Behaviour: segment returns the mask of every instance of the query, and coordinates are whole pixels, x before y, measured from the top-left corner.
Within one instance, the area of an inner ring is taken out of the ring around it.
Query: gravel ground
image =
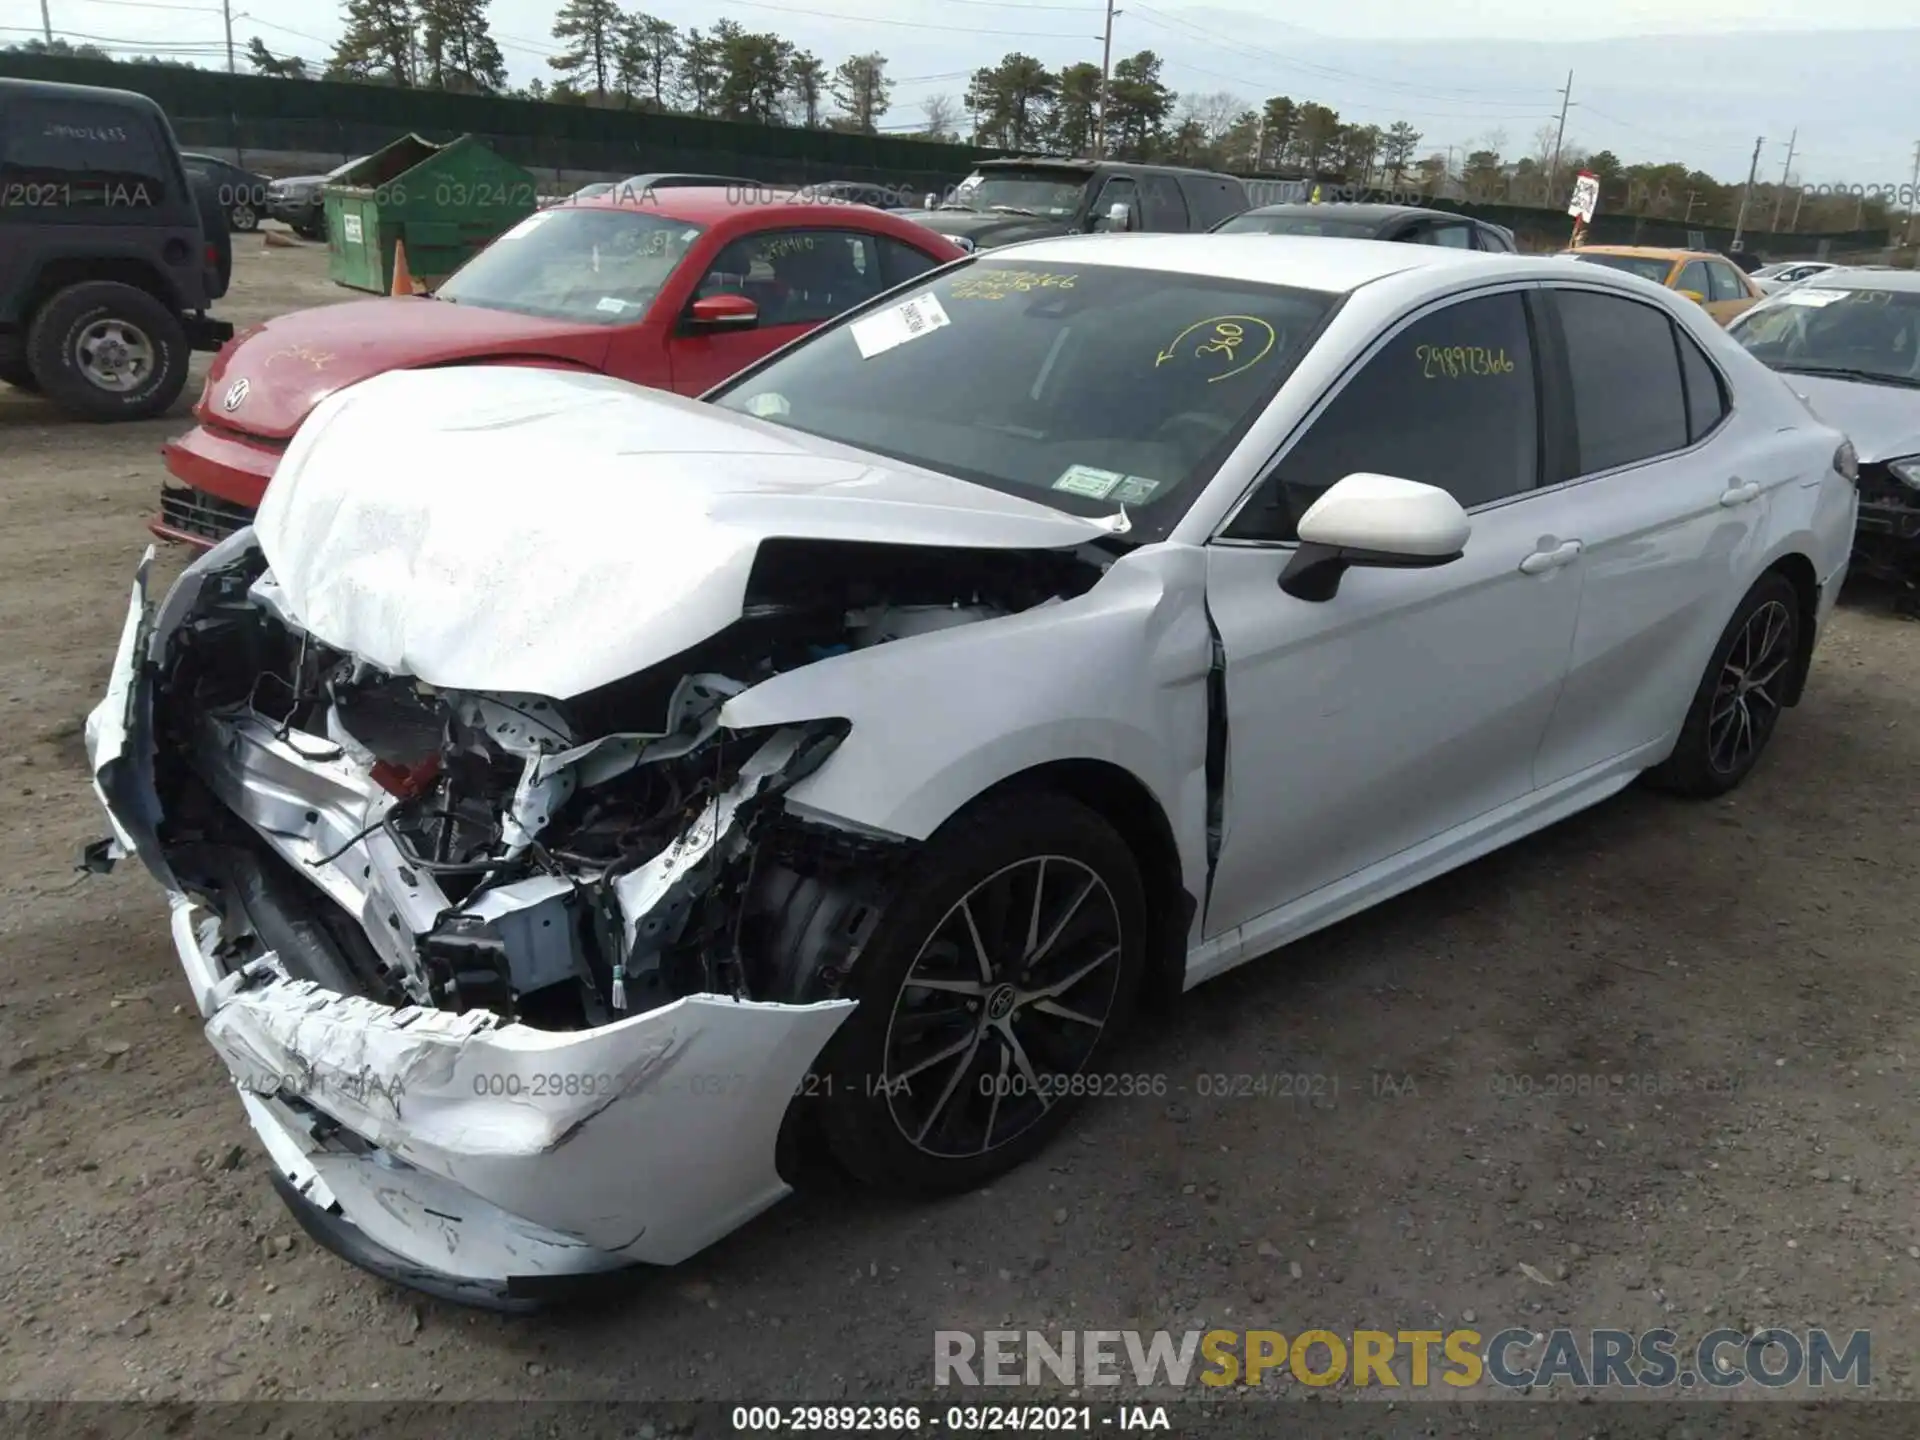
[[[1195,993],[1137,1039],[1124,1068],[1167,1078],[1165,1096],[1096,1103],[1048,1155],[979,1194],[932,1206],[896,1207],[853,1193],[802,1194],[686,1265],[594,1308],[524,1320],[470,1313],[394,1291],[310,1245],[272,1195],[249,1129],[190,1011],[155,888],[137,866],[77,879],[77,849],[106,831],[85,775],[80,722],[101,688],[160,478],[159,443],[185,425],[189,394],[165,421],[102,428],[60,420],[33,398],[0,389],[0,635],[0,791],[12,823],[0,832],[0,1207],[0,1394],[11,1399],[884,1400],[929,1392],[935,1328],[1237,1328],[1670,1327],[1690,1338],[1727,1324],[1872,1330],[1874,1396],[1920,1399],[1920,1158],[1914,794],[1920,767],[1920,631],[1871,593],[1847,597],[1823,646],[1805,704],[1788,715],[1760,772],[1729,801],[1691,805],[1636,791]],[[246,239],[224,315],[240,323],[336,298],[319,251],[267,249]],[[1317,1096],[1207,1094],[1203,1075],[1310,1076]],[[1653,1434],[1726,1433],[1696,1404],[1665,1409]],[[1883,1418],[1887,1435],[1920,1433],[1912,1408],[1855,1407]],[[1593,1094],[1552,1076],[1630,1076]],[[1430,1433],[1465,1433],[1470,1421],[1420,1421]]]

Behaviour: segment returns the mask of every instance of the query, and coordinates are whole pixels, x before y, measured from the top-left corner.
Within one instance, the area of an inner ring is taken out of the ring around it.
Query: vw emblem
[[[245,378],[240,378],[229,388],[222,402],[224,411],[233,412],[242,404],[249,392],[249,381]]]

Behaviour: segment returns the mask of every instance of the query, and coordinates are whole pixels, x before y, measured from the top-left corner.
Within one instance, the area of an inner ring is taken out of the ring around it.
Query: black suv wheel
[[[25,360],[49,399],[82,419],[103,421],[147,418],[164,412],[180,394],[188,374],[189,344],[179,319],[147,292],[116,282],[81,282],[58,292],[40,308],[29,329]]]

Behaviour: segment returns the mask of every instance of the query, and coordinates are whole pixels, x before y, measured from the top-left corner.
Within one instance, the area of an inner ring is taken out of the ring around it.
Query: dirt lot
[[[1671,1327],[1690,1338],[1723,1325],[1871,1329],[1875,1395],[1920,1399],[1920,1135],[1916,782],[1920,777],[1920,631],[1872,595],[1850,597],[1823,646],[1809,691],[1752,783],[1727,802],[1692,806],[1637,792],[1198,992],[1134,1045],[1125,1068],[1169,1077],[1165,1098],[1097,1104],[1047,1157],[981,1194],[929,1208],[892,1208],[855,1195],[804,1196],[617,1304],[532,1320],[476,1315],[397,1293],[307,1243],[271,1194],[249,1129],[187,1006],[156,890],[138,867],[77,879],[77,850],[106,831],[84,775],[80,726],[102,683],[161,474],[157,446],[183,425],[196,380],[169,420],[107,429],[63,422],[31,398],[0,390],[0,609],[5,827],[0,844],[0,1389],[7,1397],[885,1399],[928,1386],[934,1328],[1333,1328]],[[265,250],[248,238],[225,314],[239,323],[337,298],[315,251]],[[1201,1074],[1321,1076],[1319,1102],[1202,1094]],[[1629,1076],[1597,1096],[1552,1076]]]

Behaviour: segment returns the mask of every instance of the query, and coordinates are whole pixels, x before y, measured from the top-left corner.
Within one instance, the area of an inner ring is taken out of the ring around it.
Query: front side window
[[[1539,461],[1538,403],[1530,329],[1523,299],[1511,293],[1460,301],[1420,318],[1396,333],[1335,396],[1287,453],[1228,530],[1233,538],[1285,541],[1296,539],[1299,518],[1328,488],[1351,473],[1377,473],[1441,487],[1467,508],[1519,494],[1537,485]]]
[[[1690,443],[1687,401],[1673,327],[1667,315],[1653,306],[1626,298],[1585,291],[1555,291],[1565,339],[1576,435],[1576,474],[1592,474],[1685,448]]]
[[[1704,299],[1710,298],[1710,282],[1707,265],[1701,261],[1691,261],[1683,266],[1673,288],[1679,291],[1690,292]]]
[[[873,236],[849,231],[782,229],[758,232],[733,241],[720,252],[697,287],[696,298],[721,293],[740,293],[755,301],[763,325],[818,323],[866,301],[886,289]]]
[[[1728,330],[1745,348],[1773,369],[1789,373],[1826,374],[1895,386],[1920,387],[1920,292],[1867,288],[1841,288],[1817,278],[1737,317]]]
[[[1746,288],[1731,266],[1716,263],[1708,265],[1710,288],[1708,298],[1713,301],[1739,300],[1747,298]]]
[[[877,241],[881,258],[882,277],[887,287],[902,284],[942,263],[919,249],[888,237],[879,237]]]
[[[1437,222],[1426,227],[1425,232],[1418,237],[1423,243],[1445,247],[1466,249],[1472,248],[1469,228],[1461,223]]]
[[[828,328],[708,397],[720,406],[1080,514],[1107,517],[1126,507],[1135,538],[1164,536],[1271,398],[1338,301],[1322,292],[1115,266],[984,259],[943,272],[895,302]]]
[[[1124,207],[1126,213],[1125,230],[1136,231],[1142,228],[1137,184],[1131,177],[1115,176],[1108,180],[1098,196],[1092,215],[1092,228],[1102,230],[1119,228],[1111,217],[1116,206]]]
[[[512,227],[446,280],[435,294],[442,301],[550,318],[609,325],[639,322],[705,227],[648,211],[560,206],[536,212]]]

